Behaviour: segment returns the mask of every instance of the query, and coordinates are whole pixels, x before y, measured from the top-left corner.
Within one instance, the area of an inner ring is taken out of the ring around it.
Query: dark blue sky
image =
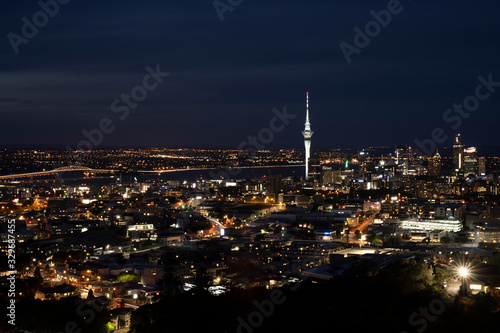
[[[3,4],[0,28],[3,36],[1,44],[0,107],[2,126],[0,144],[42,144],[75,145],[84,138],[81,131],[96,128],[102,118],[111,118],[117,129],[105,135],[101,146],[213,146],[235,147],[249,135],[254,135],[269,124],[273,109],[287,106],[288,112],[299,115],[283,132],[277,134],[269,147],[302,147],[305,94],[309,90],[314,149],[344,146],[392,145],[427,138],[435,127],[442,127],[450,138],[444,144],[449,145],[455,132],[443,119],[443,112],[474,92],[479,74],[500,81],[499,2],[495,1],[454,1],[402,0],[403,10],[358,54],[353,54],[351,64],[347,63],[339,47],[340,42],[353,43],[355,25],[362,28],[373,19],[369,11],[386,9],[388,1],[302,1],[244,0],[221,22],[210,0],[171,1],[167,0],[119,1],[71,0],[26,44],[20,44],[16,55],[6,35],[10,32],[21,34],[23,15],[30,19],[40,8],[34,0],[16,0]],[[500,107],[500,88],[457,128],[468,145],[496,145]],[[170,74],[124,121],[111,111],[109,104],[141,83],[147,67],[157,65]]]

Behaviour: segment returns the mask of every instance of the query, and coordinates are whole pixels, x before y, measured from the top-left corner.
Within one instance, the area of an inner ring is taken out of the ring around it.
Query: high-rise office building
[[[308,91],[306,94],[306,117],[305,128],[303,132],[302,133],[304,137],[305,151],[305,180],[309,180],[309,164],[310,156],[311,138],[314,132],[311,129],[309,118],[309,102]]]
[[[455,142],[453,145],[453,165],[452,174],[455,175],[459,175],[463,173],[464,161],[464,144],[460,142],[460,134],[457,134],[456,137]]]
[[[395,150],[396,159],[397,171],[401,172],[404,175],[408,174],[408,171],[410,167],[410,161],[412,153],[412,148],[406,145],[396,145]]]
[[[475,147],[465,148],[464,152],[463,175],[466,177],[472,175],[477,176],[478,174],[478,164],[477,151]]]
[[[479,157],[478,160],[478,176],[485,176],[486,174],[486,164],[485,157]]]
[[[321,163],[321,159],[319,158],[310,157],[309,159],[309,163],[308,180],[312,181],[316,184],[320,182],[321,180],[321,170],[322,168]]]
[[[320,177],[319,184],[322,185],[333,184],[334,182],[334,175],[333,171],[331,167],[323,166],[322,167],[320,171]]]
[[[431,176],[440,176],[441,172],[441,156],[437,150],[436,151],[435,155],[429,158],[428,161],[428,174]]]
[[[267,193],[272,196],[272,197],[276,202],[278,199],[278,194],[282,192],[283,186],[282,174],[277,174],[275,175],[270,175],[265,178],[264,183],[264,188]]]

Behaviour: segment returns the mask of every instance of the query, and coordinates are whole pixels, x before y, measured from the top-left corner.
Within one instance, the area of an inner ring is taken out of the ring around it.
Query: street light
[[[467,280],[470,274],[469,273],[469,268],[468,268],[464,266],[459,266],[458,271],[459,276],[462,278],[462,284],[460,288],[463,294],[463,296],[467,296]]]

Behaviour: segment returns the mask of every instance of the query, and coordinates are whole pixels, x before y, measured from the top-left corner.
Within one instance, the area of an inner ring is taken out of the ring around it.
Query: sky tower
[[[303,132],[302,133],[304,137],[305,151],[305,180],[308,180],[309,176],[309,162],[310,156],[311,138],[314,132],[312,130],[311,132],[309,117],[309,102],[308,91],[306,94],[306,117],[305,128]]]

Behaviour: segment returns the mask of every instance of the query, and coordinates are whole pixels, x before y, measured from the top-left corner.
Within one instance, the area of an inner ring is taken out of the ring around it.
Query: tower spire
[[[306,132],[308,130],[310,131],[309,111],[309,94],[310,93],[306,92],[306,117],[305,128]]]
[[[306,92],[306,119],[304,131],[302,133],[304,137],[305,151],[305,180],[308,180],[309,176],[309,162],[310,156],[311,138],[314,132],[311,129],[309,117],[309,94],[310,93]]]

